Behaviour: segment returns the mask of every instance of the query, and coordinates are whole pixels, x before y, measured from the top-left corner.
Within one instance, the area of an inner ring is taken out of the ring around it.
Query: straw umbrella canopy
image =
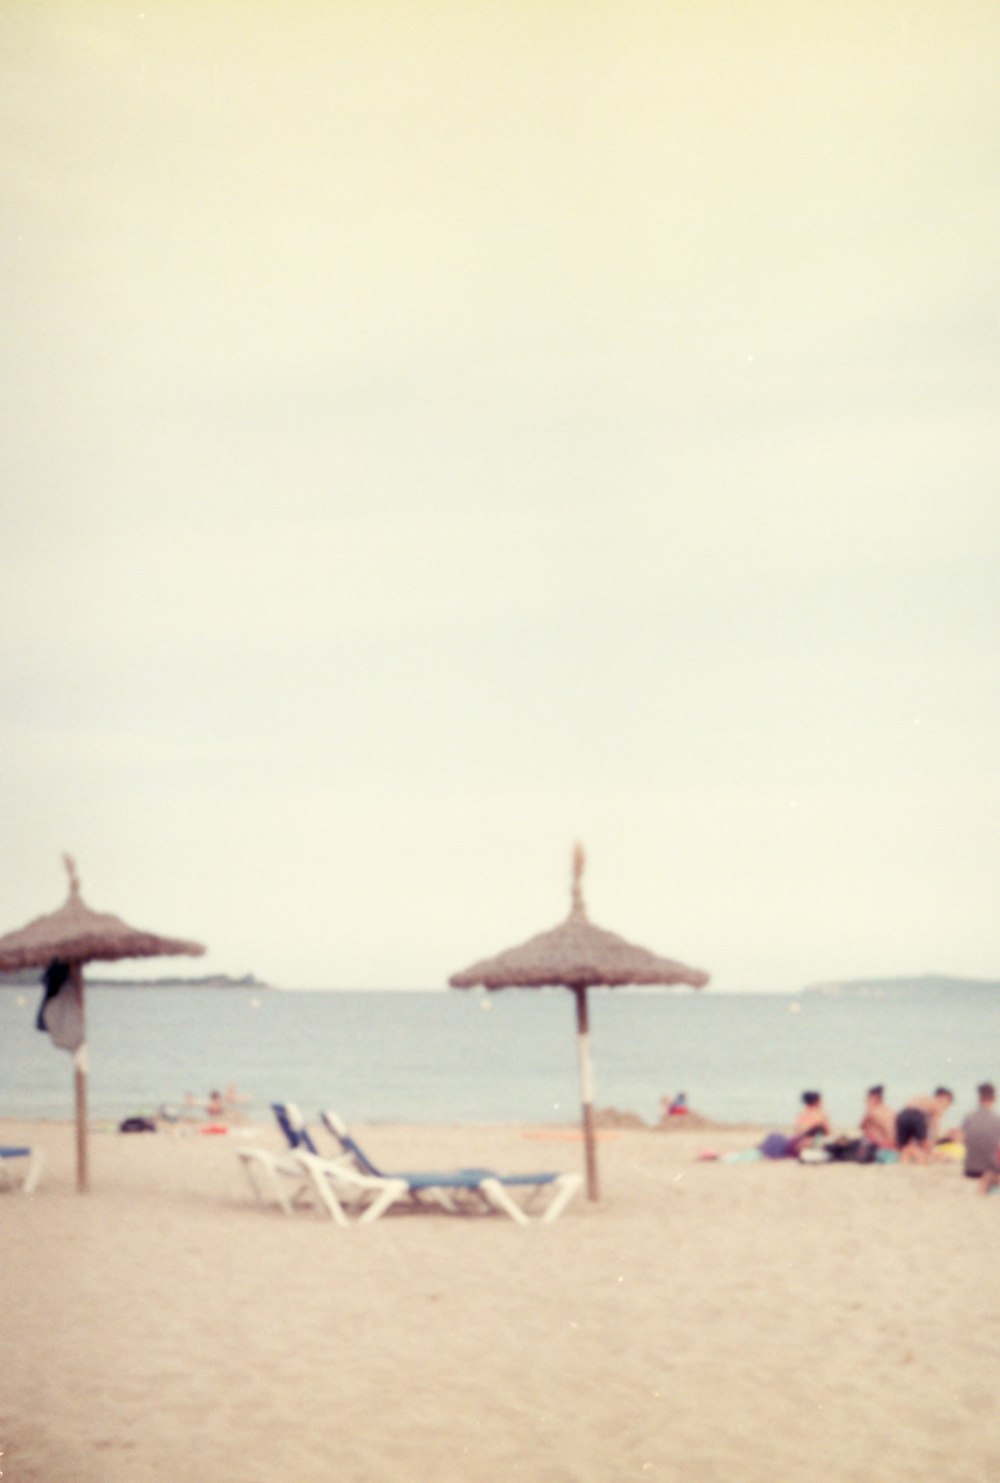
[[[67,901],[56,911],[33,920],[24,927],[0,938],[0,972],[32,967],[45,967],[57,959],[69,967],[69,988],[77,1002],[81,1041],[74,1053],[77,1139],[77,1188],[84,1193],[88,1186],[86,1128],[87,1061],[84,1034],[84,987],[82,965],[87,962],[170,955],[201,955],[206,949],[198,943],[169,938],[130,926],[113,914],[96,912],[86,905],[80,894],[79,881],[73,860],[64,855],[70,886]]]
[[[587,992],[591,987],[616,987],[629,984],[688,985],[699,990],[708,983],[708,974],[675,961],[663,958],[589,922],[580,886],[586,857],[579,843],[573,853],[572,907],[564,923],[494,957],[482,960],[448,978],[450,986],[458,988],[484,987],[490,990],[514,987],[564,986],[575,995],[582,1106],[582,1126],[586,1152],[587,1188],[589,1199],[599,1198],[593,1118],[593,1080],[589,1041],[589,1018]]]

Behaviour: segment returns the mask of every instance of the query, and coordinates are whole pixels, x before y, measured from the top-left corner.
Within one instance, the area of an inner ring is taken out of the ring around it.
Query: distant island
[[[165,987],[248,989],[260,991],[270,991],[273,986],[259,980],[250,972],[238,978],[220,973],[198,977],[167,976],[152,978],[101,978],[86,970],[85,979],[87,987]],[[0,974],[0,987],[32,987],[41,985],[43,969],[29,968]]]
[[[866,979],[816,984],[807,987],[801,992],[816,995],[865,997],[930,992],[954,992],[977,991],[1000,992],[1000,980],[991,980],[959,977],[939,974]]]

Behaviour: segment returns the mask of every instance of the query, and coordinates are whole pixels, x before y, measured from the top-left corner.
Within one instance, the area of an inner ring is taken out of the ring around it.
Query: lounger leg
[[[530,1223],[528,1217],[521,1208],[511,1197],[497,1179],[488,1178],[483,1180],[478,1187],[487,1198],[496,1208],[519,1224],[526,1225]]]
[[[433,1204],[448,1213],[457,1213],[459,1208],[453,1196],[445,1190],[429,1187],[413,1189],[407,1183],[406,1188],[414,1203],[418,1205],[425,1203]]]
[[[244,1170],[256,1203],[262,1205],[266,1203],[259,1185],[254,1167],[255,1161],[250,1150],[238,1150],[238,1156],[240,1167]]]
[[[387,1184],[380,1192],[377,1199],[367,1207],[359,1219],[359,1224],[373,1223],[394,1203],[408,1196],[408,1186],[405,1180],[400,1179]]]
[[[321,1209],[325,1211],[334,1222],[340,1226],[345,1227],[350,1223],[346,1213],[331,1186],[321,1173],[317,1172],[313,1178],[313,1187],[316,1193]]]
[[[556,1182],[553,1197],[540,1219],[542,1223],[552,1223],[559,1217],[566,1206],[582,1186],[582,1176],[575,1174],[569,1173],[561,1176]]]
[[[268,1159],[257,1155],[255,1150],[239,1149],[238,1154],[240,1163],[245,1171],[257,1203],[262,1206],[266,1206],[272,1202],[277,1203],[286,1216],[292,1216],[292,1206],[281,1183],[279,1176]],[[259,1176],[263,1176],[267,1179],[268,1190],[266,1195]]]
[[[338,1225],[346,1227],[349,1223],[347,1215],[323,1169],[322,1161],[313,1156],[300,1150],[295,1156],[308,1177],[319,1207],[319,1213],[325,1212]]]
[[[33,1194],[38,1185],[45,1166],[45,1155],[41,1149],[34,1149],[30,1157],[28,1171],[23,1186],[23,1193],[27,1195]]]

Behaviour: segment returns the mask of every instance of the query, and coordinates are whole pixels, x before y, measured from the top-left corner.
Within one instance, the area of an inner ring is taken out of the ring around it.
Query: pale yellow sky
[[[4,764],[0,927],[58,903],[61,849],[74,850],[93,904],[208,940],[216,965],[293,984],[439,984],[454,966],[554,922],[564,910],[572,839],[590,845],[592,915],[607,926],[710,969],[721,985],[794,987],[812,978],[927,969],[1000,975],[993,922],[1000,852],[996,843],[1000,116],[995,74],[1000,12],[989,3],[783,4],[12,4],[0,11],[0,151],[4,337],[0,493],[0,756]]]

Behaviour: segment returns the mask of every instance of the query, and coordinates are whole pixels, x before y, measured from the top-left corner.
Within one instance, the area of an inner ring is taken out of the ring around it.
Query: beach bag
[[[783,1134],[776,1132],[767,1135],[759,1146],[761,1154],[767,1158],[778,1159],[795,1155],[794,1141]]]
[[[124,1119],[119,1126],[120,1133],[157,1132],[156,1123],[148,1118],[140,1116],[131,1116]]]
[[[874,1161],[877,1147],[864,1138],[850,1138],[843,1136],[832,1141],[826,1145],[831,1161],[850,1162],[866,1164]]]

